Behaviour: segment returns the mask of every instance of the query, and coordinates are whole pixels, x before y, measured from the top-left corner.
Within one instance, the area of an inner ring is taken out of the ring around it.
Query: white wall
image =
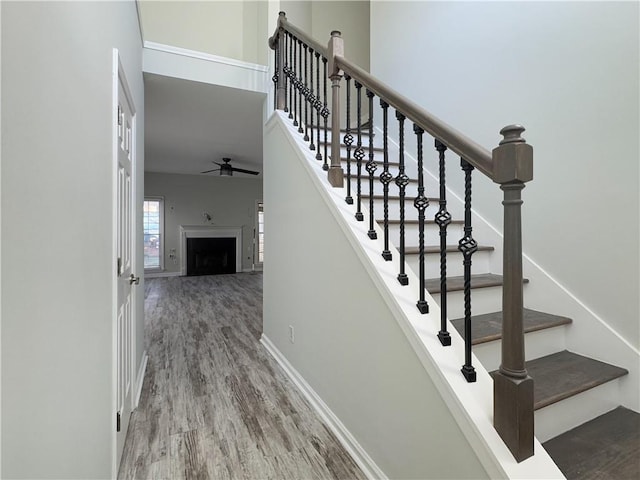
[[[141,41],[134,2],[68,2],[52,3],[2,2],[2,260],[2,478],[107,478],[112,476],[112,440],[114,433],[112,358],[112,242],[115,234],[112,230],[112,48],[118,47],[137,108],[144,106],[141,67]],[[143,166],[143,113],[139,110],[137,147],[140,174]]]
[[[267,38],[272,32],[267,32],[266,0],[218,1],[155,1],[139,0],[141,12],[144,40],[170,45],[258,64],[267,64],[268,47]]]
[[[265,187],[264,333],[343,423],[381,470],[390,478],[487,478],[487,474],[463,434],[372,279],[312,180],[276,119],[272,118],[266,128],[264,143],[265,153]],[[289,324],[295,328],[295,344],[289,341]]]
[[[262,178],[218,177],[212,176],[167,174],[146,172],[145,177],[145,196],[164,196],[165,218],[165,238],[164,263],[166,272],[179,272],[181,263],[180,239],[179,230],[180,225],[205,225],[242,227],[242,242],[243,246],[242,259],[243,271],[252,269],[253,253],[253,234],[255,226],[255,217],[256,201],[262,200]],[[177,256],[175,262],[169,257],[170,249],[176,249]],[[207,222],[203,216],[203,212],[208,212],[212,217],[212,222]]]
[[[639,274],[639,141],[638,3],[579,2],[371,2],[371,72],[447,122],[490,149],[500,140],[498,130],[509,123],[522,123],[527,129],[524,136],[534,147],[534,180],[524,189],[523,227],[524,251],[636,348],[640,347]],[[493,224],[501,228],[500,190],[488,181],[476,181],[474,187],[474,207]]]

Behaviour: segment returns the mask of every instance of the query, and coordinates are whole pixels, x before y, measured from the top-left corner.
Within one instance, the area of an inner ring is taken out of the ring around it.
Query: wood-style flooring
[[[118,479],[364,479],[365,476],[259,342],[262,331],[262,273],[146,279],[145,296],[146,347],[149,357],[140,403],[131,418]]]

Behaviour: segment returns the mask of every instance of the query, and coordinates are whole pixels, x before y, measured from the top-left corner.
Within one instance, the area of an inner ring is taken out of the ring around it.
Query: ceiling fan
[[[215,172],[219,171],[221,176],[232,176],[233,172],[237,172],[242,173],[253,175],[257,175],[261,172],[232,167],[230,163],[231,159],[229,158],[222,158],[224,163],[212,162],[221,167],[216,169],[201,172],[202,174],[207,173]]]

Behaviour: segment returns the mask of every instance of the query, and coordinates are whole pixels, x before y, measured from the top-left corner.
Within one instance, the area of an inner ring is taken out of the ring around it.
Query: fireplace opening
[[[222,238],[187,238],[187,276],[225,274],[236,273],[236,239],[232,237],[226,237]]]

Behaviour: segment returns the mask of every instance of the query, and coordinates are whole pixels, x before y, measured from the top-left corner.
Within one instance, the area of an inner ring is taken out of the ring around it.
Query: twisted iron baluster
[[[295,72],[295,66],[293,60],[293,37],[291,34],[287,34],[288,38],[289,63],[288,66],[289,88],[289,113],[288,118],[293,120],[294,99],[293,80]]]
[[[345,200],[347,204],[353,204],[353,199],[351,195],[351,146],[353,142],[353,136],[351,135],[350,120],[351,78],[348,74],[345,74],[346,86],[346,133],[344,137],[344,144],[346,145],[347,175],[347,183],[346,181],[347,194]]]
[[[324,121],[324,162],[322,168],[326,171],[329,169],[327,161],[328,155],[327,151],[328,149],[328,117],[330,112],[327,106],[327,63],[327,58],[323,56],[323,108],[321,113],[323,117]]]
[[[424,252],[424,235],[425,211],[429,204],[429,199],[424,196],[423,147],[423,137],[424,130],[414,123],[414,132],[417,137],[418,173],[418,195],[414,201],[414,206],[418,211],[419,247],[419,267],[420,297],[416,305],[419,311],[423,314],[428,313],[429,309],[428,304],[425,298],[425,275]]]
[[[289,111],[288,104],[287,90],[289,71],[289,65],[287,61],[288,37],[288,33],[284,32],[283,38],[284,46],[283,52],[284,56],[283,62],[284,62],[283,70],[284,78],[283,77],[284,85],[284,99],[285,97],[284,105],[285,103],[284,110],[285,113]]]
[[[369,100],[369,159],[365,167],[369,175],[369,226],[368,237],[376,240],[377,236],[374,226],[374,174],[377,169],[377,165],[374,159],[373,134],[373,101],[374,93],[367,89],[366,94]]]
[[[308,96],[308,103],[311,109],[310,114],[310,144],[309,148],[313,151],[315,150],[314,137],[314,126],[313,122],[314,118],[314,114],[313,109],[315,105],[315,100],[313,78],[313,56],[314,50],[309,46],[310,61],[310,86]]]
[[[471,354],[472,343],[471,332],[471,258],[478,248],[476,241],[472,238],[471,211],[471,196],[472,190],[471,175],[474,167],[465,160],[461,158],[461,166],[465,176],[465,203],[464,236],[459,242],[458,249],[463,254],[464,276],[464,314],[465,363],[462,368],[461,371],[468,382],[476,382],[476,372],[472,365]]]
[[[361,123],[361,92],[362,84],[357,81],[353,81],[357,92],[357,140],[356,149],[354,153],[354,158],[356,159],[357,173],[357,183],[356,188],[357,192],[357,211],[354,217],[359,221],[363,221],[364,217],[361,211],[361,184],[362,164],[365,154],[362,144],[361,131],[362,128]]]
[[[304,134],[304,141],[309,141],[310,138],[308,132],[309,129],[308,124],[308,99],[309,95],[308,80],[308,46],[304,43],[304,84],[303,88],[304,106]]]
[[[322,155],[320,152],[320,136],[321,122],[320,120],[322,107],[322,103],[320,99],[321,94],[320,91],[320,55],[317,51],[315,54],[316,62],[316,95],[314,103],[314,107],[316,111],[316,135],[318,143],[318,147],[316,157],[317,160],[322,160]]]
[[[299,100],[298,108],[299,122],[298,133],[304,133],[303,124],[303,108],[302,104],[303,98],[303,90],[304,86],[303,77],[303,71],[302,56],[303,44],[301,40],[298,40],[298,45],[299,67],[298,92],[298,102]]]
[[[395,182],[399,189],[399,210],[400,222],[399,226],[400,232],[399,246],[400,260],[399,264],[400,272],[397,277],[398,280],[401,285],[409,285],[408,277],[405,272],[405,191],[410,179],[405,173],[404,152],[404,122],[406,118],[401,112],[396,111],[396,117],[399,123],[399,172],[395,180]]]
[[[277,110],[277,95],[278,83],[279,77],[278,79],[279,63],[279,43],[281,40],[279,36],[275,41],[274,46],[275,44],[274,55],[274,67],[275,65],[274,74],[272,80],[274,84],[274,110]]]
[[[393,176],[389,173],[388,154],[388,110],[389,104],[381,99],[380,104],[383,110],[383,171],[380,177],[383,187],[384,239],[384,249],[381,256],[387,261],[392,260],[392,255],[389,249],[388,215],[389,187],[389,183],[393,180]]]
[[[298,87],[298,80],[297,75],[298,75],[297,52],[297,47],[298,41],[296,37],[293,37],[293,65],[294,65],[292,82],[293,86],[293,98],[292,96],[293,104],[293,126],[298,126],[297,113]]]
[[[441,291],[440,295],[441,299],[440,303],[441,311],[441,328],[438,334],[438,338],[443,346],[451,345],[451,338],[447,328],[446,320],[447,318],[447,284],[446,280],[447,262],[446,258],[447,240],[447,228],[451,221],[451,216],[447,209],[445,174],[445,152],[447,148],[444,144],[435,138],[435,147],[439,154],[439,185],[440,189],[439,202],[439,210],[435,216],[435,223],[439,226],[440,244],[440,283]]]

